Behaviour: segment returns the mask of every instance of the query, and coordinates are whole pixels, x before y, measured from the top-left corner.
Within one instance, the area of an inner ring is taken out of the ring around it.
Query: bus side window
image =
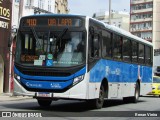
[[[112,47],[111,34],[110,32],[106,31],[103,30],[102,33],[103,40],[102,41],[102,47],[103,45],[102,50],[102,56],[106,58],[111,58],[112,54]]]
[[[151,65],[151,48],[149,46],[145,46],[145,61],[146,65]]]
[[[91,44],[91,57],[95,58],[93,57],[99,57],[99,35],[98,34],[94,34],[91,41],[92,41]]]
[[[132,62],[137,63],[138,59],[138,43],[134,41],[132,41]]]
[[[144,45],[140,43],[139,44],[139,48],[138,52],[139,50],[138,54],[139,52],[138,57],[138,62],[142,64],[144,63]]]
[[[121,36],[114,34],[113,35],[113,58],[118,60],[122,60],[122,47],[123,41]]]
[[[123,40],[123,60],[129,62],[131,61],[131,41],[129,39],[125,38]]]

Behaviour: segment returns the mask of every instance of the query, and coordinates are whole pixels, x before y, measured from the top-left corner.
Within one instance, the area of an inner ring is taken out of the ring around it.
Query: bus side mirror
[[[17,31],[17,28],[13,28],[15,29],[12,29],[9,37],[8,38],[8,46],[10,49],[13,39],[12,34],[16,35]]]

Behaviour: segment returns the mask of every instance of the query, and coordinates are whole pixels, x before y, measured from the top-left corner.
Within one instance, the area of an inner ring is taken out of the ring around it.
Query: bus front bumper
[[[54,99],[88,99],[87,92],[87,87],[86,80],[85,80],[87,76],[88,75],[86,75],[83,81],[82,81],[68,90],[62,93],[57,93],[51,92],[53,100]],[[36,98],[38,97],[36,96],[38,92],[33,92],[26,90],[15,78],[14,81],[14,90],[13,95],[18,96],[28,96]]]

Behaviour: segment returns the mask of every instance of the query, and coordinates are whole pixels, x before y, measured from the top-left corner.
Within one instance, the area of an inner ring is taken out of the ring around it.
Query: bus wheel
[[[103,85],[101,85],[99,93],[99,98],[91,100],[90,99],[91,107],[92,107],[96,109],[101,109],[103,106],[104,101],[104,97],[105,93]]]
[[[136,83],[135,92],[134,96],[130,98],[130,101],[134,103],[137,103],[139,99],[140,93],[140,87],[138,83]]]
[[[47,100],[37,99],[38,103],[41,107],[47,107],[51,105],[52,101],[53,100]]]

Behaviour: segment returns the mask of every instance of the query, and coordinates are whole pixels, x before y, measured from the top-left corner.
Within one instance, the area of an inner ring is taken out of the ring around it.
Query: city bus
[[[152,43],[135,36],[128,32],[114,26],[103,23],[93,18],[81,15],[76,15],[44,14],[42,15],[38,15],[26,16],[21,18],[16,40],[16,47],[14,69],[14,95],[32,96],[37,99],[38,104],[41,106],[50,106],[52,102],[60,99],[71,100],[84,100],[94,108],[99,109],[103,107],[104,100],[109,99],[122,99],[122,100],[136,103],[139,99],[139,95],[145,95],[151,91],[152,75],[152,56],[153,52]]]

